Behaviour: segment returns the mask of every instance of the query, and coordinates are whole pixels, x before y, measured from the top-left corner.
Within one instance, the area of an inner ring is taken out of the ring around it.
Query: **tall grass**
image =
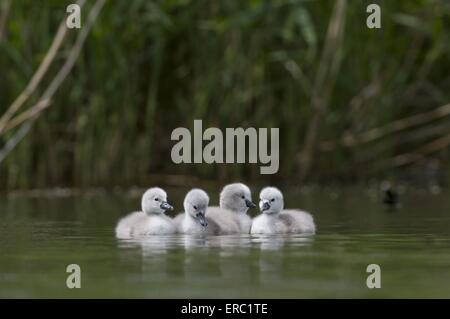
[[[241,1],[172,0],[168,1],[109,1],[103,9],[75,67],[57,94],[50,108],[39,118],[32,131],[0,165],[0,189],[58,186],[77,186],[148,185],[164,175],[188,175],[207,180],[264,180],[296,182],[301,169],[298,159],[304,143],[306,129],[312,116],[311,97],[334,1],[268,1],[263,0]],[[367,1],[348,1],[341,64],[327,110],[320,124],[317,144],[335,140],[345,134],[356,136],[372,128],[380,127],[395,120],[435,109],[450,101],[450,5],[445,0],[382,1],[382,30],[372,30],[365,27]],[[259,165],[226,165],[172,164],[170,132],[178,126],[192,128],[194,119],[202,119],[205,127],[280,127],[280,172],[274,176],[259,176]],[[70,1],[47,0],[43,1],[21,0],[12,2],[4,39],[0,44],[0,115],[22,90],[40,62],[49,45]],[[406,141],[389,136],[380,140],[352,147],[338,146],[331,151],[322,150],[317,145],[308,181],[351,180],[387,176],[405,168],[394,165],[384,166],[378,163],[413,150],[450,132],[449,119],[445,117],[429,125],[442,125],[443,129],[434,135],[420,133]],[[442,147],[414,165],[433,160],[448,163],[448,147]],[[72,31],[61,57],[65,56],[77,31]],[[11,136],[12,132],[0,136],[0,146]],[[51,74],[44,82],[51,81]]]

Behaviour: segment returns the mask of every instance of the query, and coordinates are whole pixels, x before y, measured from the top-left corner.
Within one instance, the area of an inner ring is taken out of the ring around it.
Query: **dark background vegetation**
[[[302,183],[363,182],[387,178],[412,182],[445,184],[449,161],[450,123],[446,106],[450,100],[450,2],[444,0],[362,1],[353,0],[281,1],[134,0],[130,1],[106,1],[70,73],[51,100],[51,105],[39,114],[32,128],[0,164],[0,188],[5,190],[64,186],[71,187],[124,186],[160,183],[178,184],[208,181],[221,182],[238,179],[255,182]],[[0,43],[0,117],[24,89],[52,43],[59,25],[66,17],[65,7],[73,1],[1,0]],[[259,175],[259,164],[219,165],[173,164],[170,157],[172,129],[182,126],[193,129],[193,119],[203,119],[203,127],[280,127],[280,171],[274,176]],[[50,69],[18,114],[33,106],[72,49],[79,30],[70,30]],[[377,2],[382,8],[382,29],[366,28],[366,5]],[[0,149],[14,136],[17,127],[0,134]],[[82,24],[95,1],[87,1],[82,11]]]

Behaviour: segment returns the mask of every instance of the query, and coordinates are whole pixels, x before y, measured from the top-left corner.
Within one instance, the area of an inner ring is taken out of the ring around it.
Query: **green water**
[[[114,228],[118,219],[139,206],[140,199],[119,193],[111,194],[104,193],[62,198],[21,196],[0,196],[0,297],[112,297],[116,298],[153,297],[176,297],[183,298],[208,297],[306,298],[365,297],[450,297],[450,192],[444,191],[437,195],[408,190],[402,197],[402,207],[395,211],[384,208],[375,192],[341,189],[337,191],[321,190],[286,194],[286,206],[303,208],[313,212],[318,228],[318,234],[312,237],[290,236],[261,237],[243,236],[227,236],[200,238],[182,236],[154,237],[143,240],[119,240],[114,237]],[[381,266],[381,289],[368,289],[366,285],[366,266],[373,263]],[[66,267],[69,263],[81,266],[81,289],[66,288]],[[180,210],[185,189],[168,189],[169,199]],[[217,204],[217,194],[211,194],[213,204]]]

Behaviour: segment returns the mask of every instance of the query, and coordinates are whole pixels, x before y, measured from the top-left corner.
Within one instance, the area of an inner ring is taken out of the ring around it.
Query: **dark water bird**
[[[392,185],[385,185],[387,186],[383,187],[384,194],[383,203],[390,207],[391,207],[395,208],[399,206],[400,202],[399,196],[397,192],[390,186]]]

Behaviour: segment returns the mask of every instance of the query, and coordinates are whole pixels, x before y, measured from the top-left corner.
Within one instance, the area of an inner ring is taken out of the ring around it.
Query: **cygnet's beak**
[[[163,201],[160,206],[161,209],[166,210],[173,210],[173,208],[168,202],[164,201]]]
[[[198,219],[200,224],[205,227],[209,224],[208,223],[205,217],[205,213],[203,211],[199,211],[196,215],[197,219]]]
[[[260,208],[261,212],[263,212],[270,209],[271,208],[269,202],[266,200],[262,200],[260,203]]]
[[[255,204],[251,201],[247,199],[245,199],[246,206],[249,208],[256,208],[256,204]]]

